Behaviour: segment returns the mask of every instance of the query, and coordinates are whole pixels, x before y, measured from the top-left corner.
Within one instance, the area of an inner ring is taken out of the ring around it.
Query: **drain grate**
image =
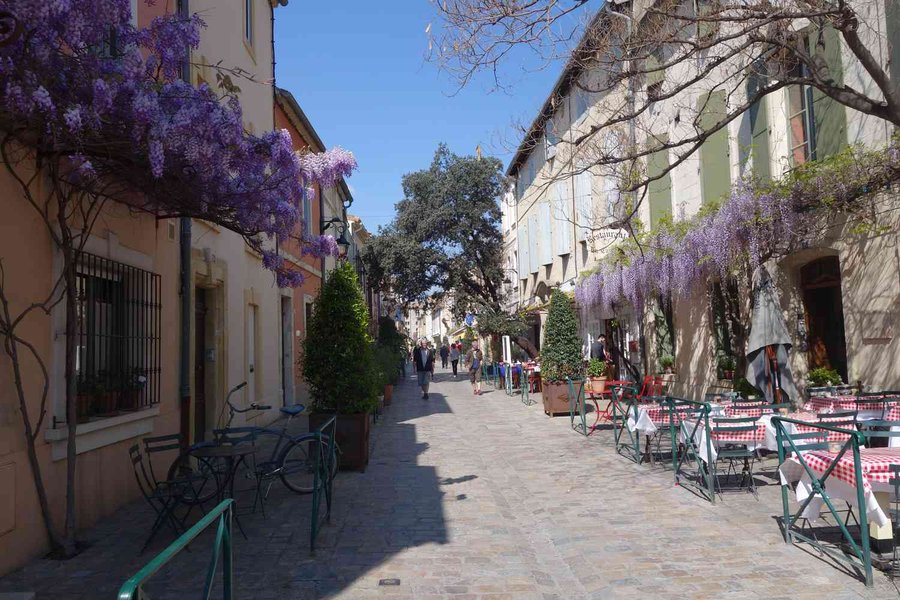
[[[401,580],[398,578],[388,578],[384,579],[380,579],[378,586],[398,586],[401,584]]]

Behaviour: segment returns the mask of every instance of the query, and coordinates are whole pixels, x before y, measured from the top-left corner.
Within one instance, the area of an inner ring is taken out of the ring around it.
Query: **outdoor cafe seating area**
[[[701,400],[673,397],[668,380],[653,375],[640,382],[610,380],[599,386],[583,381],[568,381],[570,423],[572,430],[586,437],[601,435],[619,455],[655,473],[664,468],[672,474],[674,484],[726,510],[738,508],[730,500],[738,494],[749,494],[758,502],[769,502],[786,543],[807,544],[871,586],[875,569],[900,572],[900,391],[858,391],[846,386],[809,389],[806,397],[795,403],[768,401],[722,390],[710,391]],[[533,376],[539,365],[489,365],[486,379],[511,396],[520,396],[524,404],[535,392]],[[780,486],[779,503],[773,494],[760,495],[759,486]]]

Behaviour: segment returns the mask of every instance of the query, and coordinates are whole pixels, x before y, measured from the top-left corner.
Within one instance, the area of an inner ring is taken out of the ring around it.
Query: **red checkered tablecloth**
[[[887,484],[891,476],[888,465],[895,464],[900,464],[900,448],[860,448],[860,464],[864,490],[870,491],[872,483]],[[841,458],[832,472],[833,476],[854,487],[856,486],[853,455],[849,450]],[[811,451],[804,454],[804,458],[808,466],[814,471],[820,474],[825,472],[835,459],[836,453],[820,451]]]
[[[716,425],[713,423],[710,424],[711,430],[711,438],[719,444],[728,443],[741,443],[752,442],[760,444],[765,443],[766,429],[766,423],[760,422],[756,422],[754,430],[750,431],[735,432],[721,431],[717,432],[715,429]],[[726,427],[739,426],[733,424],[723,425],[721,425]]]
[[[879,411],[883,412],[882,420],[900,421],[900,402],[865,402],[861,405],[857,405],[857,398],[854,396],[837,396],[835,397],[811,397],[808,402],[804,405],[803,410],[818,413],[822,413],[857,410],[866,411]],[[896,398],[891,397],[892,400]]]
[[[726,408],[725,414],[730,417],[752,417],[757,418],[761,417],[764,413],[771,414],[771,409],[764,410],[760,408],[755,408],[732,405]]]

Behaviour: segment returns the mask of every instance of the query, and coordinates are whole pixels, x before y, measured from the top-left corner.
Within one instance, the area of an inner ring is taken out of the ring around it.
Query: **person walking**
[[[603,333],[597,336],[597,337],[595,342],[591,345],[590,355],[591,359],[597,359],[604,363],[606,371],[608,376],[612,362],[611,354],[607,348],[606,337]]]
[[[483,357],[483,354],[479,347],[478,341],[473,341],[472,346],[466,355],[466,362],[469,368],[470,381],[475,395],[481,395],[481,384],[482,374],[481,370]]]
[[[422,338],[419,343],[419,347],[414,350],[413,354],[414,364],[418,379],[418,384],[421,388],[423,393],[422,399],[426,401],[429,397],[430,378],[433,378],[434,364],[434,352],[428,348],[426,339]]]
[[[446,369],[448,365],[448,361],[449,349],[445,342],[441,347],[439,351],[442,363],[442,369]]]
[[[456,378],[458,373],[458,366],[460,355],[460,350],[458,344],[451,344],[449,352],[449,359],[451,363],[454,378]]]

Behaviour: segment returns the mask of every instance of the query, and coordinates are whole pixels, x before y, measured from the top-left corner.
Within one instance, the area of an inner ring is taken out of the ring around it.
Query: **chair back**
[[[820,430],[800,433],[793,433],[785,435],[784,446],[785,456],[790,456],[795,452],[799,453],[816,450],[828,450],[829,444],[827,438],[829,432]],[[794,441],[793,448],[788,440]]]
[[[712,417],[713,425],[712,429],[714,433],[739,433],[755,431],[758,418],[754,417]]]
[[[129,453],[136,481],[141,493],[147,501],[150,501],[157,487],[155,480],[151,478],[146,467],[143,454],[138,444],[134,444],[129,449]]]
[[[825,423],[829,425],[841,427],[848,427],[855,428],[857,420],[857,411],[837,411],[829,413],[818,413],[817,417],[820,422]]]
[[[182,435],[178,433],[152,437],[147,437],[143,439],[144,445],[144,451],[147,455],[149,466],[149,472],[155,484],[158,485],[161,480],[155,473],[154,466],[153,454],[163,452],[178,451],[182,451]]]
[[[866,439],[866,447],[873,447],[871,441],[875,439],[888,439],[887,445],[890,446],[890,438],[900,438],[900,421],[880,420],[869,420],[860,422],[862,432]]]
[[[762,410],[764,414],[769,413],[777,413],[780,409],[791,410],[791,404],[787,402],[782,403],[762,404],[755,407]]]

